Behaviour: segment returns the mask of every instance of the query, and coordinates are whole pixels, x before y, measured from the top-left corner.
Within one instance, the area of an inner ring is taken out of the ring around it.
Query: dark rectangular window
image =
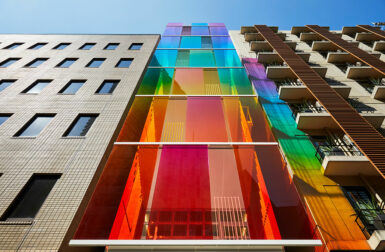
[[[21,59],[19,58],[9,58],[5,60],[0,63],[0,67],[7,67],[16,62]]]
[[[41,48],[47,44],[48,43],[37,43],[32,46],[27,49],[36,50],[37,50]]]
[[[2,125],[7,119],[11,117],[12,114],[0,114],[0,125]]]
[[[59,63],[56,67],[63,68],[67,68],[71,66],[77,59],[78,58],[67,58],[65,59]]]
[[[115,50],[119,45],[119,43],[110,43],[103,49],[106,50]]]
[[[111,94],[114,90],[119,82],[120,81],[114,80],[105,80],[97,90],[96,93],[99,94]]]
[[[64,49],[72,43],[61,43],[59,44],[52,49],[59,50],[63,50]]]
[[[120,60],[116,65],[117,68],[128,68],[131,64],[133,60],[132,58],[128,58],[126,59],[120,59]]]
[[[16,81],[17,80],[1,80],[0,83],[0,92],[4,90],[4,89],[8,87]]]
[[[59,93],[64,94],[75,94],[82,86],[85,82],[85,80],[72,80],[66,84],[63,89],[59,91]]]
[[[42,174],[34,174],[9,207],[1,218],[2,221],[10,221],[20,219],[33,219],[37,214],[57,181],[60,177],[60,175]]]
[[[37,94],[41,92],[51,81],[52,80],[38,80],[24,90],[23,89],[22,93],[33,94]]]
[[[31,118],[15,135],[15,137],[25,136],[30,137],[38,136],[40,133],[48,124],[53,118],[56,115],[52,114],[37,114]]]
[[[73,123],[72,123],[63,136],[65,137],[72,136],[85,136],[98,116],[98,114],[80,114],[80,116],[79,114]]]
[[[79,48],[79,50],[89,50],[96,44],[94,43],[85,43],[84,45]]]
[[[91,68],[96,68],[100,67],[105,60],[105,58],[94,58],[96,59],[92,59],[86,66],[86,67]]]
[[[13,43],[9,45],[2,49],[7,49],[11,50],[16,48],[22,45],[23,44],[25,43]]]
[[[25,67],[29,67],[33,68],[37,67],[49,59],[47,58],[38,58],[25,65]]]
[[[143,44],[144,43],[132,43],[129,48],[129,50],[140,50]]]

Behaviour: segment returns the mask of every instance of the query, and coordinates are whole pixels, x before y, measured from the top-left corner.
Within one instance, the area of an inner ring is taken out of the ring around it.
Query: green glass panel
[[[150,66],[159,67],[174,67],[175,65],[177,54],[178,54],[178,50],[156,50],[156,51],[151,61]]]
[[[216,65],[219,67],[241,67],[242,65],[240,60],[235,50],[214,50]]]
[[[234,69],[229,68],[231,69],[218,69],[219,79],[220,79],[221,89],[222,93],[226,95],[233,94],[255,94],[246,73],[245,69],[241,68],[242,69],[232,68]]]
[[[213,67],[215,66],[215,62],[214,55],[212,50],[191,50],[190,53],[190,59],[189,66],[194,67]]]
[[[138,91],[138,94],[154,94],[159,95],[170,94],[170,91],[172,80],[174,73],[174,69],[166,68],[168,69],[156,68],[152,68],[154,69],[149,68],[146,72],[142,82]]]

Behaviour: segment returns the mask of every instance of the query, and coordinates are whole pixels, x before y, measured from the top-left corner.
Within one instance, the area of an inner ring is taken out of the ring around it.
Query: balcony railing
[[[355,209],[356,213],[356,217],[355,221],[367,238],[368,239],[369,239],[372,233],[377,230],[385,230],[385,208],[374,208],[370,209]]]
[[[374,88],[377,86],[385,86],[385,81],[380,79],[365,79],[363,80],[357,80],[357,81],[364,89],[370,93],[373,93]]]
[[[341,145],[333,144],[326,144],[324,145],[319,145],[317,146],[315,155],[318,160],[322,163],[325,157],[328,156],[363,156],[363,155],[357,148],[354,144],[339,144]]]
[[[289,104],[290,107],[292,111],[292,115],[295,120],[296,118],[298,113],[322,113],[327,111],[321,106],[319,106],[311,104],[303,103],[299,103],[301,104]]]

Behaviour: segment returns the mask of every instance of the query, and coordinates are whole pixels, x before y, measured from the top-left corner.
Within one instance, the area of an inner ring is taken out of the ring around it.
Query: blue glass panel
[[[201,39],[201,37],[190,37],[186,36],[181,38],[181,43],[180,48],[202,48]]]
[[[209,31],[207,25],[206,27],[204,26],[192,26],[191,31],[191,35],[209,35]]]
[[[163,67],[174,67],[175,65],[178,52],[178,50],[156,50],[156,51],[151,61],[150,66],[154,66],[158,67],[162,66]]]
[[[214,67],[215,65],[214,55],[212,50],[191,50],[190,53],[190,61],[189,66],[196,67]]]
[[[158,45],[158,48],[178,48],[179,46],[180,41],[180,37],[162,37]]]
[[[47,44],[48,43],[38,43],[34,45],[29,48],[29,49],[36,50],[41,48]]]
[[[118,47],[119,43],[111,43],[107,45],[104,49],[107,50],[114,50]]]
[[[143,44],[141,43],[134,43],[128,48],[131,50],[140,50]]]
[[[192,26],[208,26],[208,23],[192,23]]]
[[[47,60],[48,59],[37,59],[27,65],[27,67],[37,67]]]
[[[218,27],[212,26],[210,26],[210,34],[213,35],[228,35],[228,33],[226,27],[216,26]]]
[[[72,127],[69,131],[65,136],[85,136],[92,125],[96,118],[96,116],[79,116],[76,121]]]
[[[66,47],[70,45],[70,43],[61,43],[54,48],[56,50],[62,50],[66,48]]]
[[[11,84],[15,82],[14,80],[3,80],[1,81],[0,82],[0,92],[11,85]]]
[[[219,37],[211,37],[213,46],[213,48],[234,48],[234,46],[230,38],[231,37],[225,36],[221,36]]]
[[[163,35],[181,35],[182,29],[182,27],[180,26],[178,27],[166,27],[165,31],[164,31]]]
[[[53,116],[36,116],[31,123],[19,134],[16,136],[35,136],[39,135],[39,134],[51,120],[52,120]]]
[[[218,67],[241,67],[242,65],[240,60],[235,50],[214,50],[215,57],[216,63]]]
[[[87,43],[83,45],[80,49],[81,50],[89,50],[96,44],[92,43]]]

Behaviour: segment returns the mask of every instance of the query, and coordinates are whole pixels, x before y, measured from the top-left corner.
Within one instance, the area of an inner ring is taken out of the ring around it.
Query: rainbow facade
[[[269,104],[270,96],[261,93],[263,99],[268,99],[261,105],[224,25],[220,23],[198,23],[186,26],[177,22],[168,25],[138,89],[127,117],[76,233],[74,240],[132,240],[136,239],[159,240],[189,239],[202,240],[259,240],[263,239],[278,240],[290,239],[303,240],[313,240],[318,239],[314,226],[288,172],[287,165],[271,129],[276,122],[269,113],[281,108]],[[297,143],[280,139],[281,146],[292,150],[298,156]],[[307,160],[309,169],[319,170],[320,166],[316,158]],[[305,150],[307,142],[300,143]],[[263,110],[267,111],[269,122]]]

